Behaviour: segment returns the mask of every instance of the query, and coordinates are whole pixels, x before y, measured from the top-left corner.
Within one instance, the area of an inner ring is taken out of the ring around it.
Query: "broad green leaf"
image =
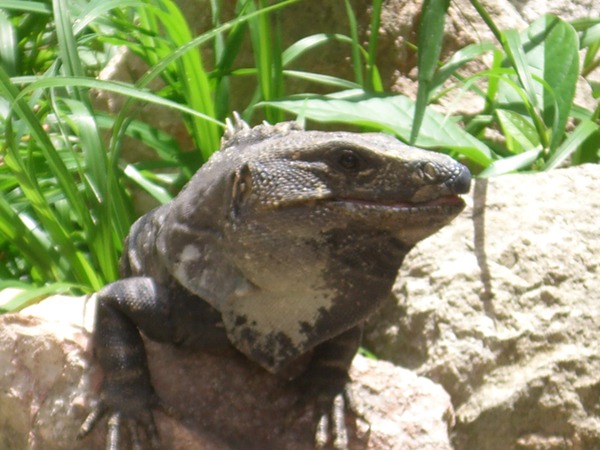
[[[336,96],[313,97],[268,102],[273,105],[303,117],[321,122],[332,122],[345,123],[373,128],[387,131],[396,135],[403,141],[408,142],[410,138],[414,114],[414,103],[407,97],[401,95],[385,97],[368,97],[357,95],[356,91],[341,93]],[[426,148],[449,149],[455,151],[486,167],[491,161],[491,151],[486,145],[467,133],[450,119],[443,115],[427,109],[423,119],[422,128],[415,145]]]
[[[525,53],[520,53],[514,31],[504,32],[507,39],[507,49],[511,52],[511,57],[530,101],[534,101],[540,112],[541,118],[550,135],[549,140],[543,131],[537,127],[543,142],[552,154],[561,142],[574,98],[576,84],[579,74],[579,46],[577,34],[571,25],[552,15],[547,15],[540,18],[520,34],[521,47]],[[512,109],[517,109],[520,102],[510,90],[504,90],[504,104],[512,105]]]
[[[521,153],[524,151],[530,150],[540,145],[539,138],[535,127],[527,117],[509,110],[497,109],[496,113],[504,134],[506,141],[506,145],[509,151],[513,153]]]
[[[597,124],[588,120],[584,120],[569,135],[568,137],[552,155],[550,159],[546,163],[544,170],[549,170],[557,167],[567,158],[573,153],[592,135],[597,132],[600,128]]]
[[[543,115],[546,125],[554,127],[549,151],[553,152],[561,142],[574,98],[579,71],[579,44],[577,34],[571,25],[553,16],[545,16],[530,27],[530,42],[534,42],[537,36],[544,35],[543,56],[541,47],[537,46],[528,53],[532,67],[543,60],[543,78],[552,91],[544,90],[543,95],[544,108]]]

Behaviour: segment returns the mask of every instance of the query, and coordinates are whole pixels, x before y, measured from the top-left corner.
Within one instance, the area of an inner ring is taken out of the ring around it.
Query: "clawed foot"
[[[161,446],[157,429],[151,409],[139,410],[134,414],[130,413],[126,414],[108,407],[103,401],[100,401],[97,406],[93,409],[82,424],[76,438],[81,439],[88,435],[95,427],[102,418],[107,417],[107,427],[106,444],[105,448],[108,450],[121,450],[125,448],[129,448],[124,442],[124,434],[123,429],[127,429],[132,450],[142,450],[147,449],[156,450],[160,450]],[[155,406],[169,416],[173,416],[174,412],[168,407],[161,404]]]
[[[348,432],[346,424],[346,403],[344,393],[340,393],[334,397],[333,401],[327,401],[327,404],[319,405],[320,402],[317,403],[317,413],[319,418],[315,434],[315,445],[317,449],[325,448],[330,441],[335,450],[348,450]]]
[[[304,396],[300,399],[295,410],[291,417],[297,416],[300,412],[306,409],[309,405],[313,405],[317,421],[314,436],[314,444],[316,449],[321,449],[348,450],[351,436],[354,431],[353,427],[349,429],[347,425],[349,415],[353,418],[359,419],[365,424],[367,429],[366,434],[368,435],[370,426],[361,412],[357,408],[349,389],[345,388],[343,391],[333,395],[323,393],[307,398]],[[364,438],[361,433],[360,440]]]

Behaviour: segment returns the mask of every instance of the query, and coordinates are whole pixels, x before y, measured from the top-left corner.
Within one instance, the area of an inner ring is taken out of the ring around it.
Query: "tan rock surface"
[[[600,168],[596,165],[586,165],[547,173],[512,175],[489,179],[486,196],[480,196],[481,181],[476,191],[474,204],[449,226],[417,246],[405,260],[395,287],[397,301],[384,311],[367,334],[368,341],[375,353],[439,382],[451,395],[458,415],[453,443],[458,450],[600,449]]]

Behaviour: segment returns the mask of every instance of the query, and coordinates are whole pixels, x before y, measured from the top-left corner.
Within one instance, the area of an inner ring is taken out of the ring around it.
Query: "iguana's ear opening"
[[[247,163],[232,173],[232,188],[231,201],[230,216],[231,220],[237,220],[240,214],[241,208],[251,192],[252,188],[252,180],[251,171],[249,166]]]

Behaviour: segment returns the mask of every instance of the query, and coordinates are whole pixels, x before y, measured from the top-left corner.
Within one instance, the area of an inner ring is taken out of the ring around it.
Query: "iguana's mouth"
[[[279,203],[267,209],[280,208],[309,207],[314,208],[320,205],[338,205],[346,209],[351,209],[376,210],[403,213],[413,213],[429,211],[433,213],[439,213],[451,215],[459,212],[464,208],[465,204],[464,200],[458,195],[452,194],[425,201],[416,202],[379,199],[340,198],[332,197],[318,198],[320,199],[298,200],[293,202]]]
[[[386,207],[402,209],[424,209],[440,207],[462,208],[465,204],[464,200],[459,195],[447,195],[430,200],[418,202],[377,200],[375,201],[363,199],[333,199],[334,202],[350,203],[361,206],[374,207]]]

